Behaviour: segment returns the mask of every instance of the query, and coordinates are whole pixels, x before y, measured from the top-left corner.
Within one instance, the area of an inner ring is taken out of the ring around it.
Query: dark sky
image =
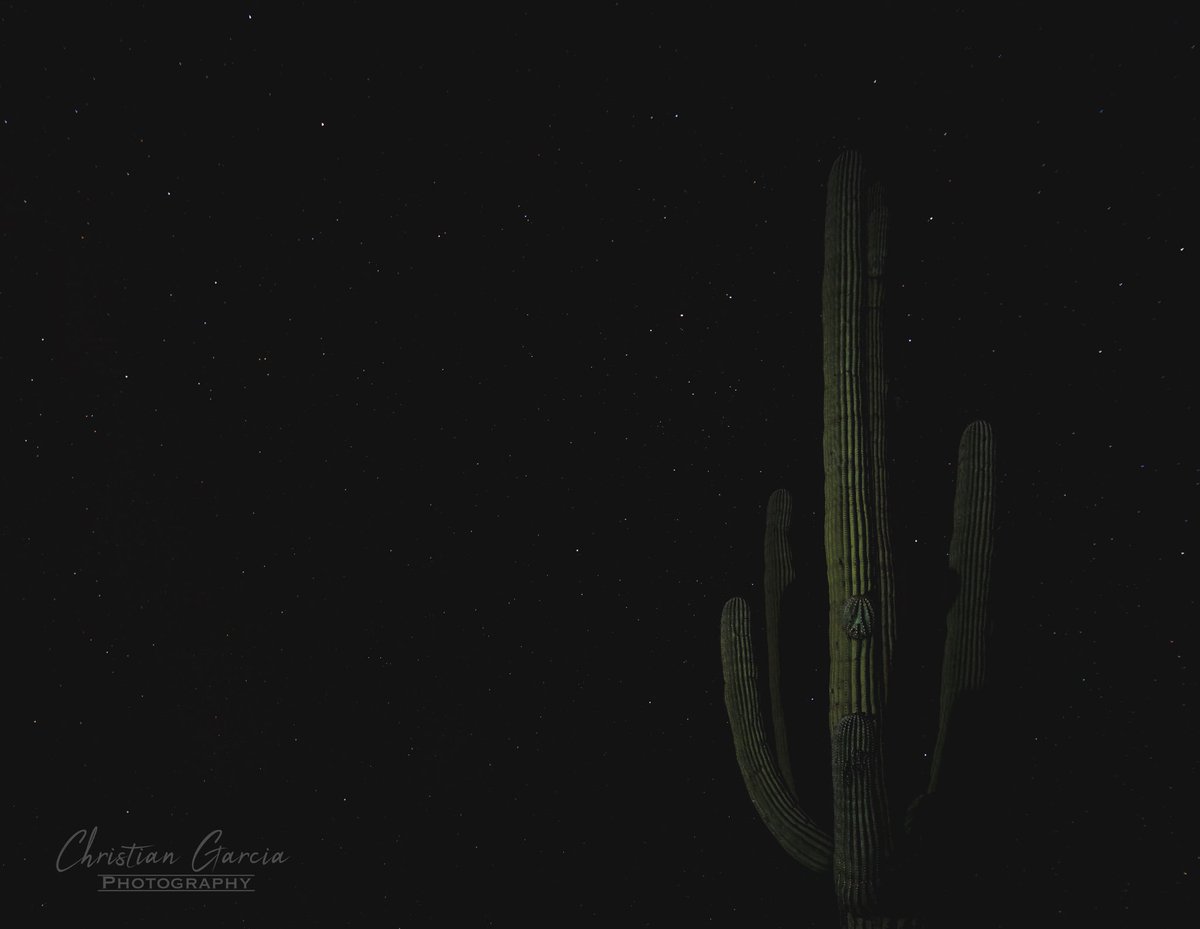
[[[891,214],[886,343],[907,701],[895,777],[917,791],[934,731],[955,445],[963,424],[982,415],[994,424],[1001,469],[991,692],[971,745],[938,905],[981,926],[1143,924],[1193,898],[1199,863],[1187,798],[1196,782],[1194,353],[1197,41],[1192,20],[1062,21],[855,9],[793,21],[724,4],[647,14],[637,3],[390,20],[374,4],[122,4],[82,14],[8,3],[0,13],[0,296],[11,420],[6,518],[12,845],[3,860],[22,925],[415,926],[512,924],[832,926],[832,888],[796,869],[756,819],[737,770],[722,698],[717,621],[725,598],[760,591],[764,502],[781,485],[796,498],[797,587],[792,648],[795,762],[814,816],[829,818],[822,631],[820,279],[825,177],[837,153],[854,146],[886,185]],[[55,872],[55,855],[73,831],[97,827],[99,849],[140,842],[185,853],[215,827],[233,849],[286,849],[289,862],[261,869],[254,896],[97,896],[95,873]]]

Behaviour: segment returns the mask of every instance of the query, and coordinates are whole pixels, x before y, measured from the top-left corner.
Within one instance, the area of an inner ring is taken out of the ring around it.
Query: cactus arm
[[[959,587],[948,614],[942,674],[939,729],[931,769],[929,792],[936,790],[955,707],[963,694],[983,687],[986,674],[986,650],[988,627],[986,607],[990,583],[995,492],[994,441],[990,424],[975,420],[964,431],[959,446],[952,532],[949,557],[951,571],[958,577]]]
[[[788,533],[790,529],[792,506],[791,495],[781,488],[771,495],[767,508],[767,522],[764,543],[764,581],[768,676],[771,717],[775,747],[775,757],[781,775],[791,791],[795,794],[795,784],[791,768],[786,721],[783,707],[781,663],[781,618],[783,593],[795,576]]]
[[[725,687],[725,700],[734,740],[736,757],[752,802],[768,829],[788,854],[804,866],[817,873],[828,872],[831,868],[833,852],[831,838],[799,807],[794,794],[782,777],[771,746],[759,706],[757,675],[750,630],[749,609],[742,598],[732,598],[725,604],[721,619],[721,653]]]

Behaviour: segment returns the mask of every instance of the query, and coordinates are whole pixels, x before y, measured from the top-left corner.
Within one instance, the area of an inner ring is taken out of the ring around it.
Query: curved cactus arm
[[[815,873],[830,871],[833,851],[831,838],[799,807],[794,794],[783,779],[775,759],[759,705],[757,671],[753,653],[748,606],[742,598],[732,598],[724,605],[721,620],[721,651],[725,688],[725,700],[734,740],[737,760],[752,802],[767,827],[788,854]]]
[[[791,496],[785,489],[774,491],[768,501],[764,550],[764,581],[768,679],[770,698],[770,709],[775,748],[775,757],[781,774],[790,791],[795,792],[795,784],[791,769],[786,720],[783,707],[783,695],[781,665],[781,625],[783,593],[794,579],[795,575],[789,538],[792,508]]]
[[[982,688],[986,676],[987,604],[990,582],[993,539],[994,501],[996,485],[994,441],[990,425],[982,420],[970,423],[964,431],[959,446],[949,567],[959,580],[958,590],[948,614],[942,673],[939,733],[932,763],[929,790],[936,790],[953,715],[961,694]]]

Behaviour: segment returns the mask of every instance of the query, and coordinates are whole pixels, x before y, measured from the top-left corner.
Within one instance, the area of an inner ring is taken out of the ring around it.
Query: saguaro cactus
[[[884,381],[881,358],[881,315],[886,216],[880,187],[864,185],[861,157],[849,151],[836,160],[828,182],[822,307],[824,386],[824,540],[829,597],[829,729],[832,742],[834,829],[831,837],[802,810],[795,793],[783,697],[784,668],[780,648],[782,594],[795,575],[788,539],[792,503],[787,491],[777,490],[768,501],[765,546],[765,576],[769,725],[759,704],[758,671],[751,644],[750,611],[743,599],[726,602],[721,619],[721,646],[726,702],[738,761],[752,802],[781,846],[802,865],[818,873],[832,872],[843,927],[892,929],[921,926],[921,913],[899,912],[886,894],[883,878],[898,838],[888,806],[883,749],[887,731],[886,707],[897,629],[884,448]],[[995,472],[992,433],[987,423],[977,420],[966,427],[959,448],[950,561],[960,585],[947,619],[939,729],[928,792],[937,788],[944,747],[959,698],[984,684]]]

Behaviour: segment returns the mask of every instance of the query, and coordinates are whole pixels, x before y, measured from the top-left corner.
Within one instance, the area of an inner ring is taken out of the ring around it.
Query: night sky
[[[795,866],[757,820],[738,773],[722,696],[717,627],[725,598],[761,596],[764,503],[782,485],[795,497],[791,718],[805,806],[828,822],[819,301],[825,178],[837,153],[853,146],[886,186],[891,215],[885,328],[901,638],[894,782],[917,794],[934,740],[955,448],[963,424],[983,416],[995,427],[1000,474],[990,690],[962,762],[937,883],[938,913],[979,926],[1146,925],[1196,897],[1196,543],[1195,368],[1198,28],[1167,16],[1077,22],[853,9],[794,20],[728,3],[651,14],[635,3],[391,19],[375,4],[120,4],[53,12],[31,3],[0,7],[0,300],[9,428],[4,526],[10,838],[1,862],[21,926],[479,926],[832,926],[833,888]],[[190,852],[215,827],[235,850],[284,849],[290,860],[257,871],[254,895],[97,895],[97,868],[55,871],[56,854],[75,830],[98,828],[97,850],[134,843]]]

